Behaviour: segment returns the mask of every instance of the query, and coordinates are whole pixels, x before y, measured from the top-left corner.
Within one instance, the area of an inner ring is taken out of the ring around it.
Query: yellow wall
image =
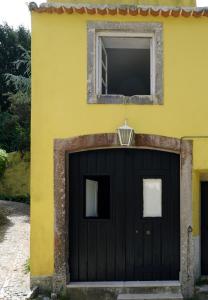
[[[53,273],[53,161],[53,139],[70,137],[85,134],[107,132],[115,132],[116,129],[127,117],[130,125],[139,133],[157,134],[174,137],[178,137],[190,135],[208,135],[208,124],[207,120],[208,112],[207,78],[208,62],[207,56],[208,50],[208,18],[168,18],[107,16],[105,20],[113,21],[123,21],[162,22],[164,26],[164,105],[89,105],[86,100],[87,64],[87,52],[86,21],[91,20],[104,20],[102,16],[44,14],[32,13],[32,169],[31,194],[32,200],[31,209],[31,269],[32,275],[48,275]],[[194,206],[194,234],[198,234],[199,230],[198,203],[199,199],[197,174],[202,170],[208,170],[208,139],[200,140],[195,139],[194,144],[193,202]]]
[[[147,5],[152,5],[171,6],[196,6],[196,1],[194,0],[100,0],[99,3],[101,4],[105,3],[109,4],[122,3],[128,4]],[[73,3],[98,3],[98,0],[86,0],[88,1],[82,0],[49,0],[46,2],[50,2]]]

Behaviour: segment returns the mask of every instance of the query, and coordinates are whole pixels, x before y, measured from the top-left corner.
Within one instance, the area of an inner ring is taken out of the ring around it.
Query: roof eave
[[[82,3],[78,4],[70,3],[43,3],[38,6],[35,2],[30,2],[29,7],[30,11],[41,13],[56,13],[60,14],[64,13],[73,14],[71,13],[84,14],[88,14],[93,15],[91,14],[108,15],[131,15],[135,16],[138,15],[147,16],[180,17],[180,16],[185,17],[208,17],[208,7],[179,7],[173,6],[169,7],[163,6],[127,5],[123,4],[117,4],[113,5],[109,4],[90,4],[86,3],[82,4]]]

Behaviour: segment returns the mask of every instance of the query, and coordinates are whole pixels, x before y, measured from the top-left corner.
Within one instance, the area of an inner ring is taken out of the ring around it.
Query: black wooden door
[[[95,281],[174,280],[179,278],[180,246],[180,208],[179,189],[180,175],[179,156],[176,154],[150,150],[122,149],[112,149],[108,150],[98,150],[69,154],[69,265],[71,281]],[[144,216],[144,182],[150,182],[161,183],[162,204],[161,215],[157,216]],[[97,188],[96,201],[89,205],[87,193],[88,188],[92,191],[90,198],[93,194]]]
[[[201,185],[201,274],[204,275],[208,275],[208,182],[202,182]]]

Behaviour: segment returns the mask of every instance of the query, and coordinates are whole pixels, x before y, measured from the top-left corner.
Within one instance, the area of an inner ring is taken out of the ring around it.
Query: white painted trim
[[[95,69],[96,75],[95,77],[96,81],[96,95],[101,95],[102,81],[101,75],[102,67],[101,54],[102,56],[101,42],[101,38],[98,36],[96,36],[96,56],[95,54],[96,60],[96,71]]]
[[[108,78],[107,74],[108,70],[108,66],[107,64],[108,58],[106,50],[103,42],[102,37],[100,39],[101,46],[101,50],[100,55],[102,56],[98,59],[101,61],[101,70],[100,68],[101,75],[100,73],[101,81],[101,85],[100,89],[101,88],[100,92],[102,95],[102,83],[105,87],[105,94],[107,94],[108,86],[108,82],[107,78]],[[102,73],[102,69],[104,66],[105,74],[104,78],[103,79]],[[105,63],[103,60],[102,54],[102,50],[103,50],[105,57]]]

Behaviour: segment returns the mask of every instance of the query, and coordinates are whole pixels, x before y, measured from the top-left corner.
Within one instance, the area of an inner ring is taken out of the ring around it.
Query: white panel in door
[[[162,217],[162,179],[156,179],[150,178],[152,179],[143,179],[143,217]]]

